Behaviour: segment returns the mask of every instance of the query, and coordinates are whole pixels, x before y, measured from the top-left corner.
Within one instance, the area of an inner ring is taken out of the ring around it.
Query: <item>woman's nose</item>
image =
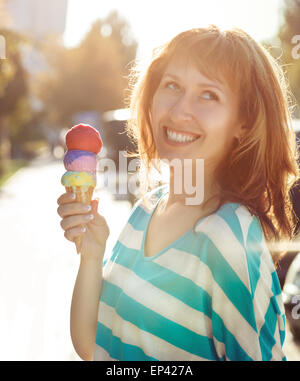
[[[192,101],[188,95],[184,94],[176,99],[176,100],[170,109],[169,112],[171,119],[175,122],[185,121],[189,121],[193,119]]]

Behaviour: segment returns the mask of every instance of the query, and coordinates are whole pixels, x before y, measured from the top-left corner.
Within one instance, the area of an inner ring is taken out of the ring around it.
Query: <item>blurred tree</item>
[[[96,21],[78,47],[67,49],[61,46],[52,44],[51,49],[46,52],[51,69],[40,78],[39,85],[39,95],[46,107],[47,111],[48,121],[58,126],[71,124],[72,114],[83,111],[96,111],[103,112],[111,109],[123,107],[124,91],[127,86],[128,63],[135,59],[137,45],[130,35],[130,27],[116,12],[112,12],[105,19]]]
[[[100,31],[103,36],[110,35],[114,40],[117,44],[118,49],[121,55],[122,63],[122,67],[125,74],[129,73],[130,65],[136,56],[137,45],[131,33],[131,30],[129,25],[124,19],[120,18],[117,11],[112,11],[105,20],[99,22]]]
[[[9,119],[18,109],[20,103],[28,93],[26,70],[23,69],[20,52],[20,47],[24,40],[21,36],[14,32],[2,29],[0,31],[0,35],[4,37],[6,42],[6,58],[0,60],[0,175],[6,171],[11,152],[11,141],[9,125]]]
[[[300,0],[285,0],[283,10],[283,22],[279,29],[278,36],[281,44],[282,52],[281,61],[285,66],[292,93],[293,93],[299,106],[300,104],[300,45],[299,47],[300,39]],[[300,107],[295,112],[295,116],[300,118]],[[298,44],[298,55],[294,55],[297,48],[296,44]],[[298,36],[298,42],[292,39]]]

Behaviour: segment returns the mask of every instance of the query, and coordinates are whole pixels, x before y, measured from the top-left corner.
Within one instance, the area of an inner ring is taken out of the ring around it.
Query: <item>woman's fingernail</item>
[[[81,230],[82,232],[86,232],[86,227],[82,227]]]
[[[85,205],[85,209],[88,211],[90,211],[91,210],[91,206],[89,205]]]

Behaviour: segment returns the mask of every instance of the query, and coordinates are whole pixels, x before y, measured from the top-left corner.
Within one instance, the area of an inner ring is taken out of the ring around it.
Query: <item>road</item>
[[[1,228],[0,283],[0,360],[65,360],[80,361],[71,343],[69,322],[71,298],[79,264],[79,257],[76,253],[75,245],[65,239],[59,224],[60,219],[57,213],[57,199],[64,190],[59,180],[65,171],[61,161],[54,161],[46,154],[19,171],[0,190],[0,224]],[[131,207],[127,201],[114,201],[109,193],[104,189],[96,188],[94,196],[100,198],[99,211],[107,219],[111,233],[108,239],[106,254],[110,252],[122,228],[127,220]],[[284,349],[288,360],[300,360],[300,350],[288,329]]]

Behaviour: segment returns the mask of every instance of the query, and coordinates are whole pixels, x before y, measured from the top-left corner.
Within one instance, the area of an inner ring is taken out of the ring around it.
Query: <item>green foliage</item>
[[[15,119],[16,123],[12,126],[15,134],[21,129],[23,120],[19,112],[22,103],[28,95],[27,75],[23,67],[21,55],[21,46],[25,43],[25,39],[17,33],[8,30],[2,29],[0,33],[5,39],[6,50],[5,53],[6,58],[0,60],[0,176],[7,173],[10,167],[11,149],[15,142],[11,129],[11,120]]]
[[[20,53],[20,45],[24,41],[22,37],[16,33],[5,30],[0,30],[0,34],[6,39],[6,59],[0,60],[0,118],[14,112],[18,105],[18,103],[22,98],[26,96],[28,91],[26,74],[22,65]]]
[[[11,160],[8,165],[8,167],[4,175],[3,176],[0,172],[0,187],[15,173],[21,168],[28,165],[28,161],[26,160],[19,159],[17,160]]]
[[[60,125],[69,124],[74,113],[84,111],[96,111],[103,112],[111,109],[123,107],[124,91],[127,86],[128,64],[135,59],[136,51],[136,44],[129,36],[130,29],[127,23],[114,11],[106,19],[96,21],[78,47],[67,49],[58,45],[51,49],[51,56],[48,49],[48,59],[52,69],[47,74],[40,78],[39,89],[39,94],[47,108],[48,121]]]
[[[38,113],[33,114],[29,101],[29,97],[23,97],[19,102],[14,112],[9,115],[9,121],[10,137],[13,143],[21,145],[24,142],[28,140],[34,140],[42,137],[37,134],[38,130],[35,121],[38,117]]]

